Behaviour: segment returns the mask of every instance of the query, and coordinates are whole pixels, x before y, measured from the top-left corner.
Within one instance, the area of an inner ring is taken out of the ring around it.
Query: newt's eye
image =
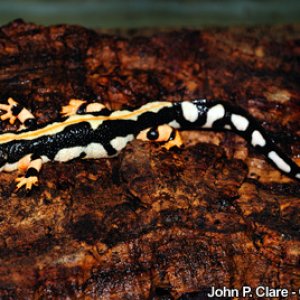
[[[147,137],[148,139],[154,141],[152,140],[157,140],[159,136],[159,132],[158,132],[157,128],[151,128],[147,133]]]

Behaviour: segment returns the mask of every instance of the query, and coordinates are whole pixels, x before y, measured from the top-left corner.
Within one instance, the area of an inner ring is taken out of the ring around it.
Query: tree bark
[[[240,289],[244,286],[256,287],[261,286],[285,288],[296,291],[300,286],[300,217],[300,184],[277,172],[241,138],[231,133],[201,132],[183,132],[185,148],[167,151],[156,145],[135,141],[125,149],[118,158],[45,164],[41,173],[39,187],[29,194],[14,191],[16,173],[0,173],[0,233],[0,299],[81,299],[205,299],[212,286]],[[70,98],[81,98],[91,101],[99,101],[114,109],[140,105],[152,100],[175,101],[203,98],[229,101],[246,109],[261,123],[283,150],[300,163],[300,67],[300,31],[298,26],[192,30],[152,32],[146,34],[142,31],[129,34],[105,34],[76,26],[59,26],[43,27],[17,20],[0,29],[0,95],[2,104],[10,96],[30,109],[42,123],[58,117],[61,106],[67,104]],[[3,130],[18,129],[15,125],[1,124]]]

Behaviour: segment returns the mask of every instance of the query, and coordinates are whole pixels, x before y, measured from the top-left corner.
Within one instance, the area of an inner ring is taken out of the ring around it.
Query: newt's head
[[[182,145],[182,141],[178,131],[172,128],[170,125],[165,124],[157,127],[147,129],[142,131],[138,134],[137,139],[139,139],[145,141],[157,142],[165,144],[163,146],[168,150],[174,146],[179,147]]]

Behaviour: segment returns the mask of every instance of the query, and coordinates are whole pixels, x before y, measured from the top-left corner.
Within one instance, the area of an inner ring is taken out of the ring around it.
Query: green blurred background
[[[99,28],[129,28],[152,27],[191,27],[241,25],[275,24],[299,23],[300,19],[300,0],[225,0],[140,0],[130,0],[126,1],[118,0],[56,0],[52,1],[48,0],[0,0],[0,26],[15,19],[19,18],[41,24],[52,24],[63,23],[80,24],[88,27]]]

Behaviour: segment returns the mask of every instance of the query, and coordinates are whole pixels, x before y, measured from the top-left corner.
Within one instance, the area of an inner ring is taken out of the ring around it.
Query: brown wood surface
[[[62,164],[49,163],[44,166],[40,178],[40,186],[29,194],[14,191],[16,173],[0,173],[0,299],[204,299],[211,286],[238,288],[247,285],[254,288],[260,285],[293,289],[300,289],[300,185],[276,171],[242,139],[231,133],[187,132],[183,134],[186,147],[168,152],[156,145],[134,141],[118,158],[93,161],[74,161]],[[60,26],[44,27],[16,21],[0,29],[0,97],[2,103],[10,96],[25,105],[43,122],[57,117],[61,107],[73,97],[102,102],[115,109],[142,104],[152,100],[166,100],[173,101],[198,98],[223,99],[242,106],[255,116],[270,133],[282,149],[300,163],[300,28],[296,26],[230,29],[183,30],[151,33],[143,36],[143,32],[135,32],[128,35],[109,35],[74,26]],[[2,130],[18,128],[2,124]]]

